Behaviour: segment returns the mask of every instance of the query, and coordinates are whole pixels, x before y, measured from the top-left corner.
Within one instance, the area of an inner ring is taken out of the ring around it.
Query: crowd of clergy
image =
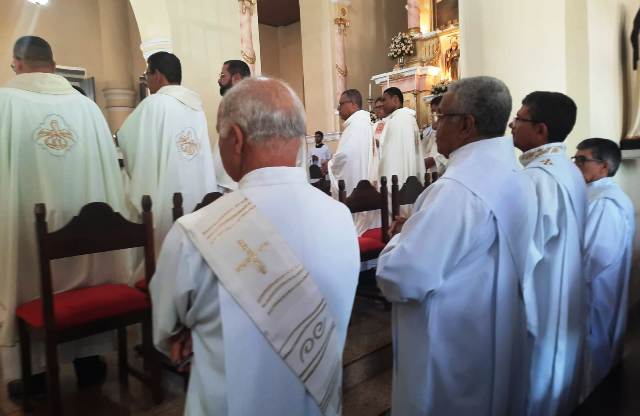
[[[427,171],[440,176],[392,221],[389,241],[377,259],[376,284],[392,307],[393,363],[392,415],[569,415],[621,359],[627,318],[629,277],[635,228],[633,204],[613,180],[622,159],[617,143],[601,138],[584,139],[571,159],[563,143],[574,127],[578,109],[571,98],[559,92],[533,92],[525,97],[511,122],[512,98],[504,82],[488,76],[461,79],[431,101],[432,123],[421,132],[414,111],[403,106],[403,92],[391,86],[374,102],[373,115],[364,109],[361,93],[353,89],[342,92],[337,110],[345,126],[333,156],[319,131],[310,154],[306,150],[306,119],[303,104],[290,87],[278,80],[252,76],[244,61],[225,61],[218,82],[223,97],[216,114],[219,143],[211,148],[203,103],[196,92],[181,86],[182,70],[178,56],[158,51],[147,59],[146,81],[151,95],[142,100],[117,132],[117,143],[123,156],[123,169],[119,167],[116,144],[99,107],[56,73],[53,53],[45,39],[28,35],[15,41],[11,66],[17,75],[0,89],[0,361],[5,383],[20,378],[15,308],[40,296],[38,252],[33,214],[34,204],[46,203],[49,229],[62,228],[89,202],[102,201],[130,220],[140,222],[142,195],[151,196],[157,264],[149,289],[153,310],[153,338],[156,348],[177,363],[191,362],[185,415],[337,415],[341,413],[342,354],[361,268],[359,235],[380,225],[380,215],[352,214],[346,206],[309,184],[309,166],[315,166],[330,180],[334,198],[340,180],[349,194],[363,179],[377,185],[396,174],[400,186],[413,175],[421,181]],[[132,285],[141,277],[139,257],[122,251],[60,260],[53,265],[53,285],[57,294],[112,281]],[[111,349],[110,337],[100,335],[62,345],[58,353],[64,362],[103,354]],[[171,206],[173,193],[182,193],[186,214],[174,222]],[[42,348],[32,342],[34,373],[46,370]],[[191,213],[205,194],[217,191],[225,194],[207,206]]]

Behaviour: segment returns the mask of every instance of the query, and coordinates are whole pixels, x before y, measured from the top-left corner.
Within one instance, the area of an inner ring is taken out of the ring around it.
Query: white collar
[[[564,143],[560,142],[552,142],[529,150],[521,155],[519,159],[523,166],[527,166],[536,159],[545,155],[561,153],[566,155],[566,147]]]
[[[482,139],[465,145],[452,152],[449,156],[448,169],[461,161],[471,158],[483,158],[487,155],[502,159],[507,163],[516,167],[515,155],[513,153],[513,139],[508,135],[503,137],[499,137],[487,139]]]
[[[167,85],[159,89],[156,93],[170,96],[176,99],[187,106],[197,111],[203,111],[202,101],[199,95],[195,92],[180,85]]]
[[[304,169],[299,167],[267,167],[254,170],[244,175],[239,182],[239,189],[263,186],[268,186],[286,184],[304,184],[308,183]]]
[[[371,124],[370,120],[370,116],[368,112],[364,110],[359,110],[355,112],[344,121],[344,126],[346,127],[350,125],[353,122],[359,119],[365,119]]]
[[[590,190],[594,190],[600,188],[610,187],[611,185],[615,184],[615,181],[610,177],[605,177],[598,180],[591,182],[587,184],[587,188]]]
[[[75,93],[79,94],[64,77],[55,74],[47,73],[37,73],[26,73],[17,75],[8,82],[4,87],[12,88],[45,94],[60,95],[74,94]]]

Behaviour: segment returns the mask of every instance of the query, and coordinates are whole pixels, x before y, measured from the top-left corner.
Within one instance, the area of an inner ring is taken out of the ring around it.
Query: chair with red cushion
[[[361,261],[366,261],[376,259],[388,241],[389,219],[388,199],[387,182],[386,177],[381,177],[380,191],[377,191],[369,181],[365,180],[360,181],[350,195],[346,196],[345,184],[343,180],[339,180],[339,200],[345,204],[352,213],[380,210],[381,214],[381,222],[382,226],[379,231],[373,231],[374,235],[368,235],[364,234],[358,239],[360,250]]]
[[[405,205],[414,204],[418,197],[425,189],[416,176],[409,176],[404,184],[399,189],[398,179],[397,175],[393,175],[392,178],[391,197],[392,203],[392,219],[401,214],[400,213],[400,206]]]
[[[118,365],[120,382],[126,385],[128,374],[135,375],[151,387],[155,402],[162,401],[161,373],[157,355],[152,347],[151,304],[147,294],[123,284],[107,284],[70,290],[53,294],[51,271],[51,261],[68,257],[138,247],[143,247],[145,256],[145,277],[147,284],[155,270],[153,227],[150,196],[143,196],[143,224],[129,222],[105,203],[96,202],[85,205],[77,216],[61,229],[49,233],[46,218],[46,208],[44,204],[35,205],[36,228],[40,268],[41,297],[21,305],[16,310],[18,323],[24,394],[23,406],[28,410],[30,400],[31,360],[30,341],[32,334],[38,333],[44,336],[46,354],[48,410],[49,415],[62,415],[59,379],[58,344],[91,336],[103,332],[117,330],[118,340]],[[127,357],[126,326],[141,323],[143,331],[143,345],[146,368],[150,370],[149,375],[129,367]]]

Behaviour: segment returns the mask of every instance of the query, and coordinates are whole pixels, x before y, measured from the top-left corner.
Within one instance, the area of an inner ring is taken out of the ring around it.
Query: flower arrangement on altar
[[[452,81],[444,80],[433,85],[431,89],[431,94],[435,96],[440,95],[446,94],[449,84],[450,86],[451,82]]]
[[[414,41],[411,35],[400,31],[397,35],[392,38],[391,43],[389,49],[388,57],[392,59],[396,59],[401,57],[413,55],[415,52]]]

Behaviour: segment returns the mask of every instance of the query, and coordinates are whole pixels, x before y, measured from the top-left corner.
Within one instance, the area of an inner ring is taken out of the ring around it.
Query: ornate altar
[[[430,111],[428,103],[432,97],[431,90],[433,85],[444,80],[458,80],[460,75],[460,48],[458,14],[458,0],[407,0],[408,22],[408,32],[412,35],[415,45],[415,54],[398,59],[392,71],[376,75],[371,78],[371,82],[376,86],[373,92],[371,83],[369,87],[369,104],[371,109],[373,101],[388,87],[398,87],[403,93],[405,102],[404,106],[416,110],[418,123],[420,127],[430,124]]]

